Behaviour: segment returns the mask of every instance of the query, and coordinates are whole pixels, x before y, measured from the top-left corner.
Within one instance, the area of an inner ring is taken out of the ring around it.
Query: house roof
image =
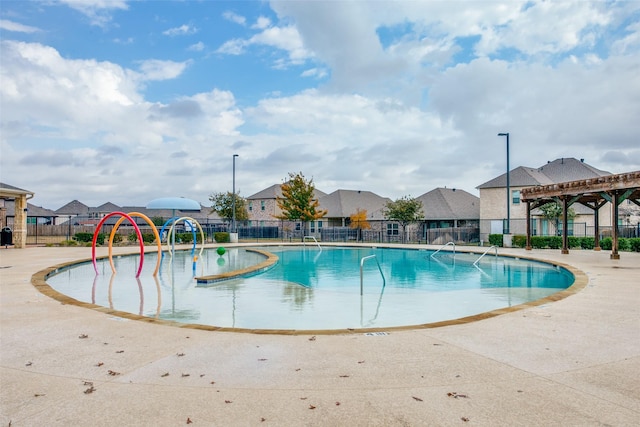
[[[324,196],[319,199],[320,208],[328,210],[326,218],[345,218],[350,216],[355,213],[358,209],[367,211],[367,219],[374,219],[381,211],[384,207],[391,199],[383,197],[369,191],[351,190],[337,190],[332,193]]]
[[[57,216],[55,211],[38,206],[27,203],[27,207],[28,211],[27,216],[30,217],[53,217]],[[7,200],[5,203],[6,212],[7,216],[11,217],[15,216],[15,200]]]
[[[58,214],[67,215],[87,215],[89,212],[89,207],[82,203],[77,200],[74,200],[54,211]]]
[[[275,184],[247,197],[247,200],[273,199],[275,199],[278,197],[282,197],[281,184]],[[316,188],[314,191],[314,195],[316,199],[319,199],[327,195],[327,194],[321,191]]]
[[[115,204],[110,202],[107,202],[97,207],[91,207],[89,208],[89,212],[108,213],[117,211],[121,211],[121,207],[116,205]]]
[[[563,182],[610,175],[610,172],[603,171],[574,158],[561,158],[550,162],[538,168],[525,167],[521,166],[511,170],[509,176],[510,186],[519,187],[524,187],[540,185],[548,185]],[[482,184],[476,188],[480,189],[495,188],[502,188],[506,187],[506,173]]]
[[[467,219],[480,219],[480,198],[463,190],[452,188],[437,188],[416,198],[422,202],[425,220]]]

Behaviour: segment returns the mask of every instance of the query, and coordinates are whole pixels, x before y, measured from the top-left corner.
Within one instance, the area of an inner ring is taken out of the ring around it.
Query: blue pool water
[[[311,330],[315,329],[380,328],[430,323],[464,317],[539,299],[565,289],[573,283],[573,275],[565,269],[539,262],[486,255],[475,265],[478,254],[440,252],[432,257],[433,251],[403,249],[271,246],[263,249],[279,256],[278,264],[262,272],[204,285],[196,284],[195,276],[220,274],[257,264],[264,260],[264,256],[241,248],[232,248],[221,258],[214,249],[207,249],[194,267],[190,251],[179,251],[172,257],[165,254],[158,277],[152,275],[157,258],[155,254],[145,254],[145,266],[139,279],[134,278],[139,256],[118,257],[114,259],[118,273],[112,275],[108,260],[99,260],[97,277],[90,263],[81,264],[64,270],[46,280],[56,290],[73,298],[126,312],[173,321],[234,328]],[[361,259],[372,255],[363,264],[361,296]]]

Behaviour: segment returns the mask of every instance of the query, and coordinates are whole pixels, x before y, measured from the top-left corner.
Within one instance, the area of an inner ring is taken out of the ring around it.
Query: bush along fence
[[[562,249],[562,236],[531,236],[531,246],[535,249]],[[568,236],[568,245],[569,249],[584,249],[588,250],[595,248],[595,239],[592,237],[584,237]],[[640,252],[640,238],[624,238],[618,238],[618,250],[629,252]],[[526,246],[526,235],[514,235],[512,239],[512,247],[523,248]],[[489,245],[502,247],[503,238],[503,234],[491,234],[489,237]],[[604,250],[612,250],[612,243],[613,241],[611,237],[606,237],[600,240],[600,247]]]

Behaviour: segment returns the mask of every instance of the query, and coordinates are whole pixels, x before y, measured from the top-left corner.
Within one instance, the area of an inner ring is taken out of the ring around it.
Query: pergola
[[[610,201],[612,208],[612,248],[611,259],[619,259],[618,246],[618,236],[619,206],[623,201],[629,200],[640,207],[640,171],[605,176],[595,178],[585,179],[523,189],[521,193],[522,201],[527,203],[526,223],[527,223],[526,249],[531,251],[531,211],[550,202],[559,202],[563,208],[562,253],[568,255],[568,217],[567,213],[570,206],[575,203],[579,203],[593,210],[595,227],[594,236],[595,241],[594,250],[600,250],[599,233],[599,209]]]
[[[14,220],[13,241],[15,248],[23,248],[26,246],[27,228],[27,200],[33,197],[34,193],[4,183],[0,183],[0,199],[13,199],[15,204]],[[6,227],[6,213],[2,207],[2,211],[0,214],[2,217],[2,227]]]

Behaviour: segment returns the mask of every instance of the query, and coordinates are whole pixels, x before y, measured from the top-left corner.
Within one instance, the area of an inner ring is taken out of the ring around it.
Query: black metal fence
[[[265,240],[289,242],[301,241],[307,235],[315,237],[318,241],[331,242],[399,243],[444,244],[452,241],[459,244],[477,244],[482,241],[487,242],[489,234],[502,234],[502,230],[492,230],[489,224],[485,223],[485,227],[466,227],[426,228],[426,223],[414,223],[403,233],[401,229],[393,227],[387,229],[387,222],[382,221],[372,225],[372,229],[363,230],[346,227],[323,227],[312,232],[308,230],[303,233],[301,227],[284,226],[281,222],[274,222],[267,225],[237,227],[238,236],[241,241],[254,241],[258,243]],[[57,225],[27,224],[27,244],[38,244],[57,243],[72,239],[77,232],[94,233],[96,227],[67,224]],[[216,232],[229,232],[231,227],[224,223],[206,223],[202,225],[206,243],[215,243],[214,236]],[[569,235],[576,236],[594,236],[594,227],[582,223],[572,224]],[[640,225],[618,226],[619,237],[640,237]],[[526,234],[526,222],[517,220],[511,223],[511,234]],[[532,235],[558,235],[558,230],[551,228],[547,230],[532,230]],[[126,236],[134,232],[132,226],[124,224],[118,228],[118,234]],[[612,226],[600,226],[599,230],[600,238],[611,236]],[[108,235],[112,231],[113,225],[105,224],[100,231]],[[142,233],[150,233],[151,229],[147,224],[138,226]],[[177,226],[178,233],[186,231],[182,223]]]

